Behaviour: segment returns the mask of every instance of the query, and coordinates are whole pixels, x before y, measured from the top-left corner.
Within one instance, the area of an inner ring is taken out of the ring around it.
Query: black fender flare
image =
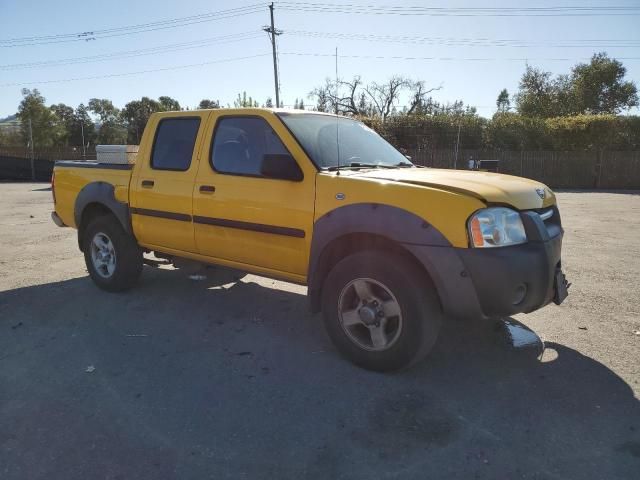
[[[115,190],[113,185],[106,182],[99,181],[90,183],[84,186],[78,194],[75,201],[74,210],[74,218],[78,231],[80,241],[82,216],[85,209],[90,204],[97,203],[102,205],[111,211],[121,224],[126,233],[132,234],[131,218],[128,204],[118,201],[115,197]]]
[[[319,307],[319,297],[322,287],[322,283],[327,272],[321,261],[325,248],[338,238],[351,234],[371,234],[382,237],[402,245],[424,245],[438,247],[451,247],[450,243],[442,233],[425,220],[417,215],[401,208],[377,203],[357,203],[343,206],[329,212],[318,219],[314,225],[307,279],[312,310],[317,311]]]
[[[328,271],[328,265],[322,265],[323,252],[333,241],[345,235],[357,233],[371,234],[383,237],[398,244],[412,255],[429,275],[437,291],[445,316],[461,319],[476,319],[485,318],[480,305],[476,289],[457,250],[439,230],[422,218],[401,208],[375,203],[362,203],[343,206],[324,215],[315,222],[309,264],[307,283],[311,310],[315,312],[320,311],[320,299],[323,281]]]

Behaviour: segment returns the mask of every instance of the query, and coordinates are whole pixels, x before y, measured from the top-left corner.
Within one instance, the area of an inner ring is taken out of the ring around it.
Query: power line
[[[549,43],[550,42],[533,43],[512,39],[466,38],[444,37],[428,37],[409,35],[384,35],[349,33],[287,30],[287,35],[315,38],[322,38],[389,43],[401,43],[449,46],[508,47],[591,48],[634,48],[640,46],[640,41],[632,40],[595,40],[591,39],[579,40],[569,40],[567,44],[559,42]],[[16,64],[0,65],[0,71],[45,67],[50,67],[89,63],[179,51],[189,49],[200,48],[214,44],[223,44],[253,39],[261,36],[261,30],[256,30],[215,37],[211,37],[194,41],[163,45],[144,49],[128,50],[90,56],[76,57]],[[592,42],[588,44],[577,44],[577,42]],[[618,42],[617,44],[596,42]],[[279,29],[277,34],[282,33]]]
[[[161,21],[104,29],[79,32],[40,36],[24,37],[0,40],[0,47],[16,47],[80,41],[90,41],[99,39],[129,35],[167,29],[232,18],[264,11],[264,4],[253,4],[248,6],[194,15],[186,17],[174,18]]]
[[[264,53],[247,56],[230,58],[205,62],[161,68],[111,74],[40,81],[28,81],[0,84],[0,87],[18,86],[32,84],[43,84],[58,83],[85,80],[92,80],[126,76],[204,66],[212,64],[257,58],[272,55],[271,53]],[[530,61],[565,61],[590,60],[586,57],[582,58],[508,58],[486,57],[432,57],[410,56],[390,56],[368,55],[348,55],[342,54],[337,57],[346,59],[403,60],[438,61],[455,61],[478,62],[501,61],[517,61],[521,62]],[[278,52],[279,55],[292,56],[328,57],[335,58],[335,53],[301,52]],[[640,57],[617,57],[618,60],[631,61],[635,61],[640,60]]]
[[[632,48],[640,46],[640,40],[597,40],[593,39],[577,40],[568,40],[569,43],[553,42],[534,43],[511,39],[467,38],[443,37],[428,37],[412,35],[382,35],[351,33],[287,30],[288,35],[316,38],[322,38],[389,43],[398,43],[421,44],[448,46],[510,47],[597,48]],[[261,30],[255,30],[185,42],[164,45],[142,49],[121,51],[90,56],[76,57],[16,64],[0,65],[0,70],[12,70],[43,67],[50,67],[89,63],[103,61],[179,51],[189,49],[200,48],[214,44],[224,44],[258,38],[261,34]],[[577,42],[592,42],[588,44],[577,44]],[[617,44],[596,42],[618,42]],[[276,34],[282,33],[279,29]]]
[[[58,83],[85,80],[93,80],[134,75],[204,66],[212,64],[229,62],[262,57],[273,55],[270,53],[262,53],[253,55],[223,59],[205,62],[161,68],[93,76],[80,77],[52,80],[16,82],[0,84],[0,87],[21,86],[21,85]],[[565,61],[590,60],[586,57],[582,58],[510,58],[484,57],[432,57],[410,56],[390,56],[368,55],[349,55],[341,54],[337,57],[346,59],[405,60],[436,61],[456,61],[477,62],[500,61],[517,61],[521,62],[530,61]],[[328,57],[335,58],[335,53],[303,52],[278,52],[279,55],[292,56]],[[631,61],[635,61],[640,60],[640,57],[617,57],[618,60]]]
[[[615,40],[603,40],[589,39],[579,40],[530,42],[516,39],[493,39],[480,37],[476,38],[452,37],[429,37],[417,35],[386,35],[362,33],[321,32],[297,30],[287,30],[287,35],[315,38],[320,38],[377,42],[386,43],[426,44],[430,45],[457,46],[498,47],[541,47],[564,48],[631,48],[640,47],[640,40],[627,40],[623,39]]]
[[[195,41],[164,45],[142,49],[122,51],[90,56],[77,57],[36,62],[31,62],[18,64],[0,65],[0,70],[12,70],[42,67],[50,67],[97,62],[122,58],[126,58],[185,50],[188,49],[199,48],[213,44],[223,44],[257,38],[263,34],[260,30],[252,31],[202,39]]]
[[[263,54],[258,54],[240,57],[236,57],[204,62],[161,68],[111,74],[91,76],[71,78],[51,80],[36,81],[18,82],[0,84],[0,87],[6,87],[26,85],[44,84],[59,83],[84,80],[98,80],[108,78],[120,77],[143,74],[150,73],[183,69],[204,66],[214,64],[230,62],[257,58],[272,55],[269,53],[261,53]]]
[[[366,59],[395,60],[415,60],[438,61],[476,61],[480,62],[489,61],[564,61],[589,60],[591,57],[573,58],[566,57],[562,58],[530,58],[532,57],[512,58],[484,57],[434,57],[412,56],[390,56],[368,55],[348,55],[340,54],[339,58]],[[321,57],[335,57],[334,53],[289,52],[281,52],[280,55]],[[617,60],[623,60],[627,61],[634,60],[640,60],[640,57],[616,57]]]
[[[424,16],[445,16],[468,17],[488,16],[497,17],[518,17],[522,16],[531,17],[537,16],[552,17],[579,16],[615,16],[640,15],[640,6],[614,6],[600,7],[578,6],[532,7],[433,7],[411,6],[389,6],[358,4],[343,4],[296,2],[277,2],[279,9],[295,12],[300,12],[381,15]]]

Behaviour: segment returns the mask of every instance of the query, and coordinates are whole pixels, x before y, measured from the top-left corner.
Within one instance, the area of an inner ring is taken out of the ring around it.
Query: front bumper
[[[482,312],[488,317],[513,315],[519,313],[529,313],[550,303],[556,296],[556,274],[561,268],[561,254],[562,232],[555,237],[541,242],[531,242],[521,245],[491,249],[462,249],[458,252],[474,285]]]
[[[478,249],[445,247],[406,246],[421,262],[430,274],[438,291],[444,313],[451,317],[472,319],[514,315],[518,313],[528,313],[538,309],[553,301],[560,304],[566,296],[567,284],[561,269],[561,250],[563,234],[559,213],[555,207],[553,219],[547,222],[543,221],[538,213],[531,211],[520,212],[527,233],[528,243],[507,247]]]

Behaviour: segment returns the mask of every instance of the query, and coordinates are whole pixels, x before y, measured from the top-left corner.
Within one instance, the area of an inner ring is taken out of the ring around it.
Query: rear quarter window
[[[151,168],[158,170],[165,170],[184,171],[188,170],[191,164],[196,139],[200,123],[200,117],[191,117],[187,118],[168,118],[160,121],[157,128],[152,151]]]

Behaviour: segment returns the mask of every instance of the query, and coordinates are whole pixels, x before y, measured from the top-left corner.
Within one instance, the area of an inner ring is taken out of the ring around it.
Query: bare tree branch
[[[410,80],[400,76],[393,76],[385,84],[380,84],[373,82],[365,87],[365,91],[369,96],[382,120],[384,122],[391,112],[394,104],[398,101],[401,91],[411,85]]]
[[[421,109],[427,102],[427,95],[430,93],[441,89],[442,85],[428,89],[425,89],[425,81],[417,81],[412,84],[413,93],[412,98],[410,102],[410,106],[406,113],[410,116],[417,109]]]

